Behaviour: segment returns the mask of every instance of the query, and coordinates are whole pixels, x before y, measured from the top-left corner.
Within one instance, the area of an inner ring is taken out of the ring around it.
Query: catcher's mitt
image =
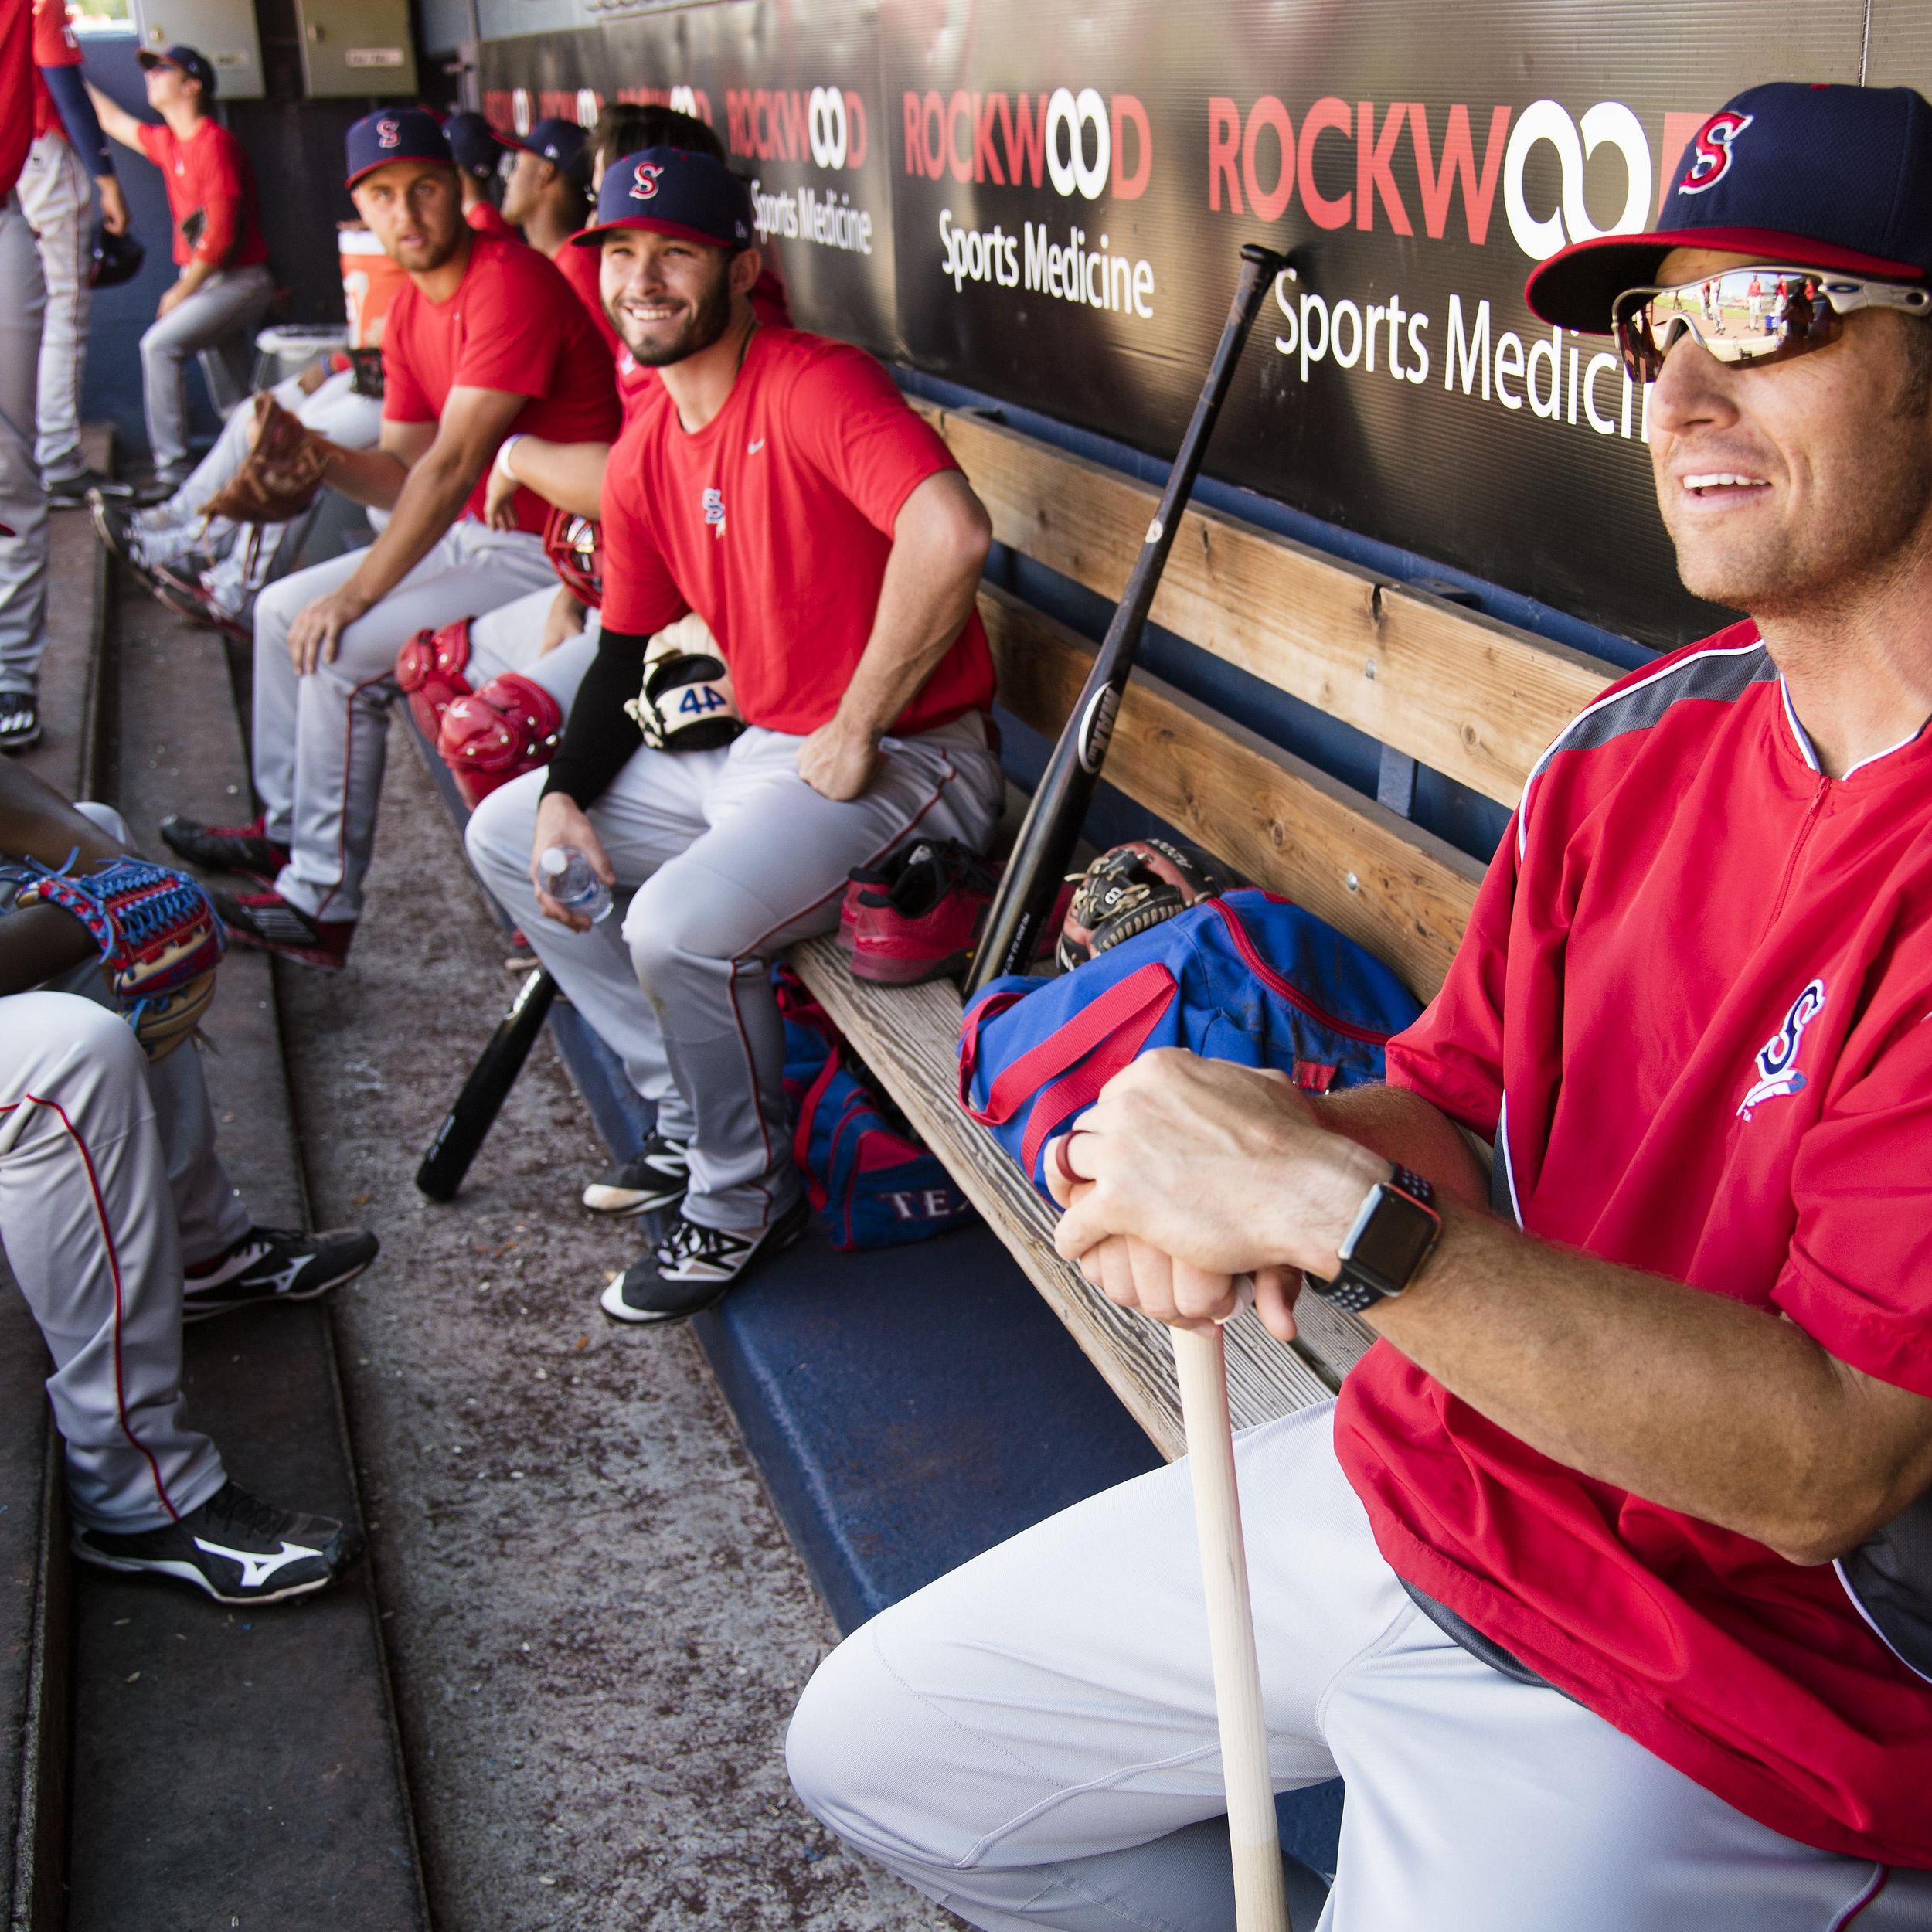
[[[1227,883],[1199,851],[1155,838],[1129,842],[1100,855],[1079,879],[1056,944],[1056,957],[1062,969],[1070,970],[1103,951],[1172,917],[1199,901],[1225,891]]]
[[[38,903],[60,906],[85,926],[100,952],[103,969],[122,1012],[150,1060],[164,1058],[192,1033],[213,995],[216,967],[226,947],[226,934],[205,893],[194,880],[177,872],[131,855],[115,859],[85,877],[29,863],[30,881],[18,896],[16,908]]]
[[[321,488],[330,446],[264,391],[253,398],[258,430],[252,447],[236,473],[200,507],[200,515],[257,526],[285,522],[308,508]]]

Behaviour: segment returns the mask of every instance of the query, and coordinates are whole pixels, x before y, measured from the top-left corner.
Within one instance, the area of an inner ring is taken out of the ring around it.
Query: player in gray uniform
[[[185,1418],[181,1389],[181,1326],[239,1308],[313,1298],[363,1271],[376,1253],[375,1237],[352,1230],[313,1236],[256,1227],[223,1168],[197,1052],[187,1043],[152,1061],[109,999],[92,937],[66,910],[40,905],[0,913],[0,1231],[7,1262],[54,1358],[48,1389],[63,1439],[78,1556],[107,1568],[175,1577],[228,1602],[258,1602],[322,1588],[352,1563],[360,1543],[353,1529],[328,1518],[292,1513],[253,1498],[230,1479],[213,1444]],[[85,873],[128,850],[125,825],[104,807],[73,808],[18,767],[0,765],[0,850],[17,882],[22,858]]]
[[[482,473],[515,424],[552,434],[610,436],[617,420],[610,353],[549,261],[523,244],[478,235],[461,221],[456,171],[439,123],[423,110],[366,116],[347,134],[349,185],[361,215],[411,279],[386,318],[384,422],[377,450],[329,452],[326,481],[361,502],[391,510],[387,527],[369,549],[308,568],[269,587],[256,603],[253,770],[265,814],[251,827],[210,827],[175,818],[162,828],[171,848],[192,862],[273,881],[270,891],[218,898],[221,915],[236,941],[325,968],[343,964],[361,911],[361,886],[372,847],[397,654],[413,637],[556,585],[541,540],[543,507],[530,498],[519,528],[495,529],[481,519]]]
[[[760,271],[746,188],[709,157],[663,147],[626,157],[608,170],[585,245],[601,248],[604,304],[638,362],[655,368],[604,483],[603,633],[555,761],[485,799],[469,822],[471,857],[580,1012],[617,1053],[657,1121],[641,1155],[600,1185],[590,1203],[632,1212],[673,1207],[664,1237],[602,1298],[612,1319],[652,1322],[685,1316],[719,1299],[757,1259],[797,1238],[807,1216],[781,1090],[782,1038],[767,970],[777,948],[835,924],[847,875],[913,835],[985,844],[997,819],[1003,784],[985,726],[993,675],[973,600],[989,536],[985,514],[941,444],[862,352],[791,329],[760,327],[749,297]],[[549,846],[576,847],[631,899],[626,917],[594,925],[535,886],[537,857]],[[687,617],[706,624],[727,662],[744,729],[728,722],[723,669],[698,651],[653,663],[651,702],[639,702],[650,639]],[[655,716],[662,749],[644,744],[626,702]]]

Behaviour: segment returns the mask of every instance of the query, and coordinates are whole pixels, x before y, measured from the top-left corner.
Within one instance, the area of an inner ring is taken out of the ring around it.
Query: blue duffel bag
[[[1145,1050],[1182,1047],[1204,1057],[1284,1070],[1304,1090],[1318,1094],[1382,1079],[1386,1041],[1418,1018],[1421,1007],[1385,963],[1301,907],[1259,888],[1240,888],[1203,901],[1055,979],[1010,976],[991,981],[966,1009],[959,1051],[961,1104],[1003,1145],[1044,1196],[1043,1148],[1097,1098],[1107,1081]]]

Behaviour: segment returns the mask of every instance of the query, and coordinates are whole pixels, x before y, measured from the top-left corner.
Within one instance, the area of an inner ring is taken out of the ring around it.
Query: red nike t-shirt
[[[1529,1233],[1787,1316],[1833,1356],[1872,1376],[1932,1398],[1932,731],[1834,780],[1822,775],[1755,629],[1743,624],[1621,681],[1573,723],[1532,773],[1444,986],[1424,1015],[1389,1047],[1387,1075],[1487,1140],[1504,1128],[1503,1187]],[[1662,1759],[1760,1823],[1824,1850],[1891,1863],[1932,1866],[1932,1690],[1867,1625],[1835,1566],[1798,1566],[1753,1540],[1578,1474],[1526,1446],[1381,1342],[1345,1382],[1337,1415],[1337,1449],[1393,1568]]]
[[[245,151],[234,135],[213,119],[203,118],[189,138],[180,140],[166,124],[142,124],[139,131],[142,150],[162,172],[173,224],[173,259],[179,266],[198,260],[217,268],[235,269],[265,262],[269,254],[260,228],[254,176]]]
[[[655,368],[639,365],[627,348],[619,343],[617,355],[617,379],[620,403],[625,425],[628,426],[645,395],[657,386]],[[770,267],[760,271],[748,298],[761,325],[788,328],[791,324],[784,284]],[[597,251],[586,248],[571,251],[597,261]]]
[[[877,362],[859,349],[801,331],[760,328],[723,410],[699,432],[685,432],[662,383],[648,388],[608,461],[603,492],[605,624],[615,631],[648,634],[695,609],[713,632],[731,668],[736,699],[748,723],[784,733],[807,734],[832,718],[870,637],[896,519],[909,495],[930,475],[957,468],[940,437],[908,407]],[[992,702],[995,680],[988,643],[977,612],[892,728],[903,735],[934,729]]]
[[[32,26],[32,60],[36,68],[79,66],[83,56],[69,18],[67,0],[33,0]],[[50,132],[66,138],[66,128],[49,89],[36,76],[32,87],[33,139]]]
[[[384,419],[400,423],[436,422],[452,388],[470,387],[522,395],[529,399],[505,434],[528,433],[566,444],[611,441],[620,427],[611,356],[567,284],[548,259],[523,243],[478,235],[471,243],[471,260],[455,291],[442,302],[430,301],[412,284],[400,292],[389,313],[383,337]],[[525,488],[514,499],[518,527],[540,536],[546,526],[549,505]],[[482,517],[488,485],[487,465],[464,507],[465,517]]]

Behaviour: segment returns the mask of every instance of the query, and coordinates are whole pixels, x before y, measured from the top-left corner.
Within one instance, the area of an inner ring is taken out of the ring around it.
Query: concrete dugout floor
[[[336,1300],[336,1335],[434,1918],[441,1932],[643,1932],[705,1927],[920,1932],[958,1922],[842,1849],[797,1805],[783,1771],[782,1736],[797,1692],[835,1634],[762,1492],[690,1334],[614,1329],[594,1306],[607,1275],[632,1259],[638,1229],[597,1224],[576,1199],[603,1153],[548,1039],[539,1044],[456,1203],[434,1207],[412,1185],[419,1155],[513,988],[501,964],[505,948],[414,750],[395,730],[367,914],[346,972],[334,976],[277,963],[281,1018],[311,1195],[320,1223],[372,1225],[384,1243],[376,1267]]]

